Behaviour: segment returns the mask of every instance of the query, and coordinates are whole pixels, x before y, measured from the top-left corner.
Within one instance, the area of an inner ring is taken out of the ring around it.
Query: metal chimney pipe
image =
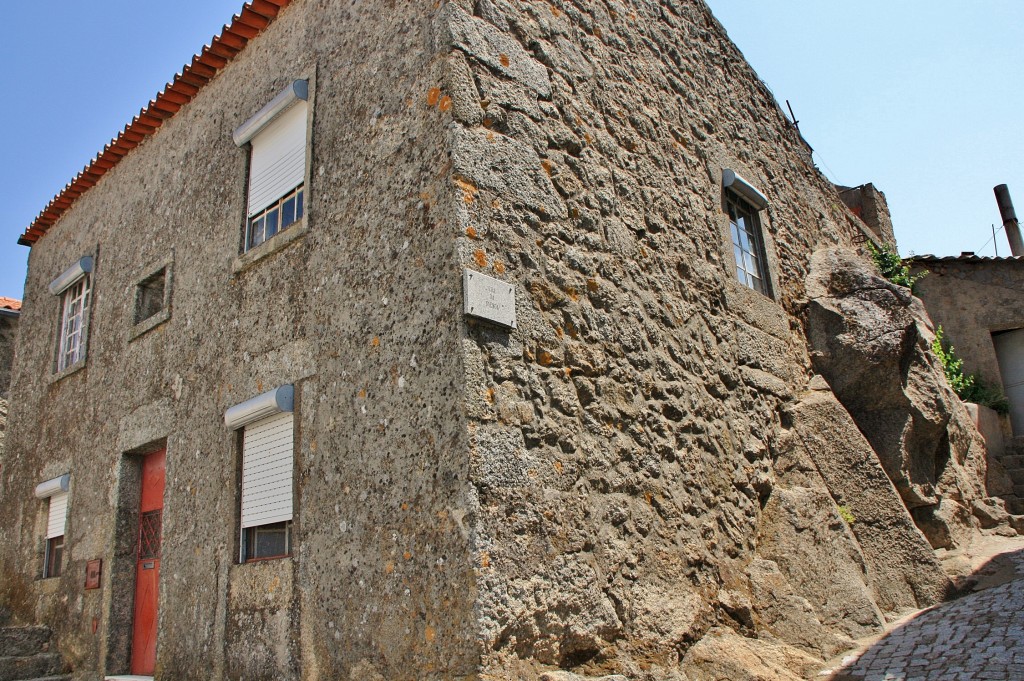
[[[1006,183],[995,187],[994,191],[1001,216],[1013,256],[1024,256],[1024,240],[1021,235],[1018,221]]]

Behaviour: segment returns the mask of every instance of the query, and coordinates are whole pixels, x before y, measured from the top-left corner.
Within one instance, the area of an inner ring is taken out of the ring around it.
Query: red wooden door
[[[145,456],[142,466],[142,483],[137,554],[136,582],[131,663],[131,673],[137,675],[152,675],[155,669],[156,649],[158,591],[161,541],[162,515],[165,475],[165,450]]]

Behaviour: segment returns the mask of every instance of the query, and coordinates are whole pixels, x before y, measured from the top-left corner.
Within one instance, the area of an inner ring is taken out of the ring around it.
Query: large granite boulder
[[[925,309],[907,288],[892,284],[877,274],[872,265],[846,249],[834,248],[815,253],[807,283],[807,334],[814,368],[822,375],[872,447],[907,508],[934,547],[950,548],[962,542],[977,526],[969,510],[975,500],[985,498],[985,446],[966,409],[947,384],[941,365],[930,348],[935,336]]]

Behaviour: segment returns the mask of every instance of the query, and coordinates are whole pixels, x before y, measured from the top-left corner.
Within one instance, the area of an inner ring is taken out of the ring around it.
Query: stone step
[[[1024,437],[1013,437],[1006,441],[1004,450],[1006,455],[1024,455]]]
[[[29,656],[18,656],[0,657],[0,681],[25,681],[37,678],[43,678],[60,674],[65,671],[63,660],[59,654],[49,653],[41,653]]]
[[[1005,469],[1013,469],[1024,468],[1024,455],[1016,454],[1018,455],[1004,455],[998,458],[1000,463]]]
[[[0,627],[0,657],[26,657],[37,653],[46,652],[51,635],[51,630],[44,626],[24,626],[20,627]]]
[[[1015,486],[1024,485],[1024,468],[1016,468],[1012,469],[1005,470]]]

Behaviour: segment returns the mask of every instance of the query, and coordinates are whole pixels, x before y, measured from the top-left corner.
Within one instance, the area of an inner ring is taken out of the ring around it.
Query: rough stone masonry
[[[49,624],[62,654],[82,678],[125,670],[129,656],[138,455],[164,445],[167,457],[156,678],[161,679],[634,679],[795,678],[891,618],[944,598],[950,587],[928,543],[951,546],[978,527],[971,510],[986,499],[984,447],[920,346],[929,326],[906,292],[876,277],[855,253],[870,232],[814,167],[805,144],[701,0],[450,0],[441,2],[294,0],[187,105],[83,195],[32,248],[0,493],[0,600],[15,622]],[[224,427],[224,410],[283,383],[296,385],[293,555],[256,563],[238,562],[238,437]],[[253,253],[240,255],[247,156],[230,141],[232,131],[296,77],[310,80],[306,217]],[[769,296],[738,282],[722,186],[723,170],[737,170],[769,199],[761,218]],[[71,374],[52,371],[58,304],[46,284],[86,253],[95,257],[86,361]],[[866,429],[865,383],[851,390],[843,371],[862,343],[857,320],[889,323],[894,339],[864,352],[904,371],[914,399],[893,393],[882,440]],[[493,276],[515,287],[518,327],[511,331],[465,318],[460,305],[463,268]],[[70,471],[72,478],[63,575],[40,580],[46,512],[32,486]],[[168,319],[145,333],[132,335],[132,292],[155,262],[174,266]],[[86,560],[104,560],[101,589],[82,590]],[[842,319],[852,320],[842,348],[829,344]],[[901,439],[899,408],[916,429]],[[925,392],[944,405],[925,413]]]

